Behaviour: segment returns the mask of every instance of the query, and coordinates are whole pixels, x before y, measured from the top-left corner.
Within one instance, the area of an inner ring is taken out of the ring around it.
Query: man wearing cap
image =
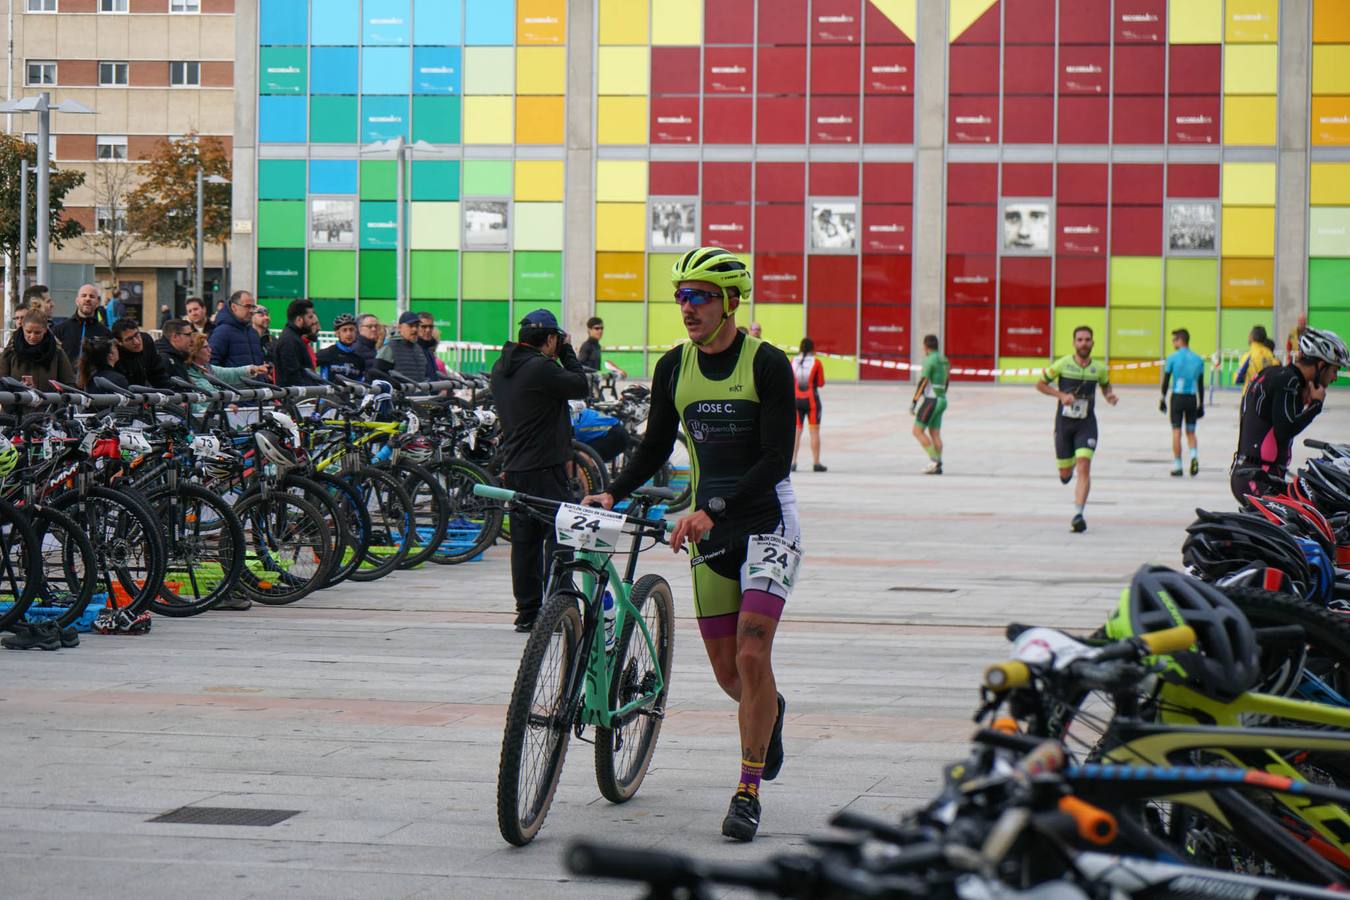
[[[500,452],[503,485],[513,490],[555,500],[576,500],[570,493],[565,466],[571,455],[572,426],[568,401],[587,398],[590,380],[552,312],[542,308],[529,313],[521,322],[517,342],[508,342],[492,369],[490,383],[502,429]],[[531,630],[542,604],[547,567],[556,545],[552,526],[513,512],[510,517],[512,582],[517,611],[515,630],[525,632]]]
[[[244,290],[238,290],[230,295],[227,306],[217,317],[209,338],[212,364],[224,367],[262,365],[266,362],[260,338],[252,323],[257,304],[252,294]]]
[[[356,318],[350,314],[341,314],[334,319],[333,328],[337,338],[337,342],[317,352],[317,361],[321,375],[326,378],[335,374],[361,381],[365,372],[365,361],[356,348],[357,330]]]
[[[435,380],[434,366],[423,347],[418,344],[420,318],[418,313],[409,311],[401,314],[397,322],[398,331],[378,353],[375,365],[376,370],[383,372],[393,371],[415,382]]]
[[[274,339],[270,327],[270,311],[264,306],[260,304],[253,310],[252,322],[251,326],[258,336],[265,364],[271,364],[273,359],[272,347]]]

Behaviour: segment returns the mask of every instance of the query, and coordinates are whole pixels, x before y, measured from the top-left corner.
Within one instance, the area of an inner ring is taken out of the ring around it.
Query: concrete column
[[[586,319],[594,312],[594,148],[593,144],[594,44],[595,3],[591,0],[571,0],[568,4],[567,98],[565,211],[563,327],[574,335],[584,335]]]
[[[1287,0],[1279,6],[1278,177],[1276,217],[1276,247],[1275,334],[1271,335],[1282,353],[1284,338],[1295,326],[1297,317],[1307,311],[1307,228],[1309,166],[1311,31],[1311,0]]]
[[[231,283],[222,287],[222,294],[227,296],[232,290],[245,289],[256,293],[256,158],[257,30],[258,0],[235,0],[234,129],[231,177],[232,185],[232,218],[234,225],[230,241]]]
[[[941,334],[943,315],[943,273],[945,222],[945,176],[947,21],[947,4],[941,0],[919,0],[917,15],[915,86],[917,111],[915,156],[913,286],[911,353],[916,362],[923,358],[922,338],[926,333]]]

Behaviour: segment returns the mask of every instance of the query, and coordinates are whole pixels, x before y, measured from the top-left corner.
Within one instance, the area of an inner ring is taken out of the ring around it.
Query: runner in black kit
[[[1240,504],[1246,505],[1245,495],[1265,496],[1284,492],[1294,438],[1305,429],[1321,411],[1327,388],[1337,377],[1338,369],[1350,366],[1350,354],[1344,341],[1333,332],[1309,328],[1299,337],[1298,360],[1288,365],[1263,369],[1249,385],[1242,402],[1238,445],[1230,471],[1231,491]]]

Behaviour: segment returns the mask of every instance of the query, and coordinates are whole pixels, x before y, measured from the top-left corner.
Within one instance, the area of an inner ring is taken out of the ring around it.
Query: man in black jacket
[[[114,368],[124,375],[130,384],[161,388],[170,388],[167,371],[160,356],[140,330],[138,322],[132,318],[125,317],[114,321],[111,331],[118,348],[118,360]]]
[[[190,381],[188,368],[189,364],[187,356],[191,343],[191,338],[194,331],[190,321],[174,318],[166,321],[162,326],[162,337],[156,342],[155,347],[167,376],[171,378],[179,378]]]
[[[76,312],[74,316],[52,326],[51,331],[72,363],[77,363],[85,338],[111,337],[111,332],[98,317],[100,294],[98,287],[92,284],[85,284],[80,287],[76,297]]]
[[[356,352],[363,358],[366,372],[372,370],[379,350],[377,341],[380,327],[378,318],[373,314],[368,313],[357,316],[357,335],[354,347]]]
[[[263,354],[263,360],[265,364],[271,365],[273,361],[273,346],[274,340],[270,328],[270,312],[265,306],[259,305],[253,310],[251,326],[258,335]]]
[[[287,309],[287,323],[280,336],[276,339],[273,350],[276,384],[283,387],[308,385],[314,383],[303,373],[307,369],[316,369],[317,365],[311,342],[317,336],[318,324],[312,301],[305,299],[292,300]]]
[[[505,487],[545,498],[573,501],[565,467],[571,456],[572,425],[567,400],[586,398],[590,383],[552,312],[542,309],[529,313],[521,322],[517,343],[508,342],[491,370],[491,388],[502,428],[500,452]],[[512,546],[511,557],[513,589],[517,610],[516,631],[530,631],[540,610],[547,567],[557,544],[552,526],[512,512],[510,521]]]
[[[326,378],[336,374],[359,381],[363,379],[366,369],[364,358],[360,355],[355,345],[357,332],[356,318],[351,314],[345,313],[337,316],[332,325],[337,338],[335,343],[318,351],[315,358],[321,375]]]

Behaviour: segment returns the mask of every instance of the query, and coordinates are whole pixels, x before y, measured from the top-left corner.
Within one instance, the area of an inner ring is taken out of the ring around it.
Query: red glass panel
[[[1216,165],[1194,164],[1172,164],[1167,167],[1167,197],[1172,198],[1214,198],[1220,195],[1220,167]]]
[[[947,212],[947,251],[956,254],[991,254],[996,252],[997,242],[998,206],[949,206]]]
[[[907,308],[912,296],[911,285],[912,257],[907,255],[883,254],[863,254],[861,258],[861,299],[864,304],[884,304],[891,305],[902,304]]]
[[[1152,43],[1161,44],[1166,42],[1166,0],[1115,0],[1115,40],[1117,44],[1128,43]]]
[[[1049,307],[1051,302],[1051,276],[1052,260],[1048,257],[1019,257],[1005,256],[1001,262],[999,303],[1001,307],[1014,306],[1040,306]]]
[[[961,34],[954,40],[953,45],[979,44],[998,45],[1000,38],[1000,11],[998,3],[993,3],[988,10],[984,13]]]
[[[866,253],[909,253],[911,248],[912,211],[911,206],[870,204],[864,204],[862,218],[863,226],[862,251]]]
[[[827,46],[814,46],[811,51],[811,72],[810,76],[811,94],[847,94],[854,95],[859,94],[861,49],[855,46]]]
[[[730,94],[749,95],[752,90],[754,51],[751,47],[707,47],[704,51],[704,91],[708,94]]]
[[[751,162],[704,162],[702,177],[704,202],[722,202],[749,203],[751,199]]]
[[[1107,249],[1106,238],[1107,215],[1105,206],[1071,206],[1059,205],[1056,212],[1056,247],[1058,255],[1093,256],[1105,255]]]
[[[653,95],[670,94],[698,94],[699,88],[700,47],[653,47],[651,51],[651,91]]]
[[[821,303],[837,303],[848,302],[855,306],[857,297],[858,257],[850,255],[812,255],[807,258],[808,307]]]
[[[699,98],[695,97],[652,97],[650,116],[650,138],[652,143],[661,144],[692,144],[698,141],[698,116]]]
[[[976,96],[962,97],[954,96],[949,98],[949,141],[956,143],[992,144],[996,142],[998,137],[998,96]]]
[[[758,93],[762,95],[783,94],[806,94],[807,53],[805,47],[760,47],[757,54],[758,78]]]
[[[754,260],[754,298],[756,302],[777,303],[802,303],[804,298],[804,257],[799,254],[785,255],[757,253]]]
[[[1112,185],[1112,205],[1137,205],[1160,204],[1163,197],[1163,185],[1164,167],[1159,164],[1114,164],[1111,171]]]
[[[1004,0],[1004,44],[1053,44],[1055,40],[1054,26],[1055,8],[1055,0]]]
[[[947,305],[965,305],[992,306],[995,301],[996,272],[998,260],[994,255],[958,255],[950,254],[946,257],[945,280],[945,296]]]
[[[996,313],[993,307],[950,307],[946,308],[946,352],[950,357],[967,356],[993,356],[995,341],[995,321]],[[978,363],[971,366],[978,367]]]
[[[756,205],[755,230],[755,248],[757,252],[782,253],[800,253],[804,251],[805,211],[801,204]]]
[[[749,44],[754,42],[754,0],[705,0],[704,22],[717,22],[717,27],[707,29],[704,40],[705,44]]]
[[[758,125],[757,139],[759,143],[802,144],[805,138],[806,97],[758,97],[756,113]]]
[[[1061,144],[1098,144],[1107,143],[1109,115],[1109,106],[1107,97],[1065,96],[1060,98],[1058,115],[1059,127],[1058,139]]]
[[[703,203],[701,211],[702,241],[703,245],[718,246],[737,252],[748,252],[750,248],[750,215],[752,207],[746,204],[713,204]]]
[[[864,92],[870,94],[913,94],[914,49],[912,45],[868,45],[864,51]]]
[[[1205,96],[1187,97],[1174,95],[1169,98],[1168,117],[1168,142],[1175,144],[1189,144],[1212,145],[1219,143],[1219,98],[1215,96]]]
[[[1114,92],[1120,94],[1161,95],[1164,91],[1166,68],[1165,46],[1157,45],[1123,45],[1115,47],[1114,70]]]
[[[1048,302],[1048,291],[1047,287],[1047,304],[1042,307],[1001,305],[1000,309],[999,324],[1000,331],[999,352],[1002,357],[1024,357],[1049,356],[1051,348],[1051,312]]]
[[[865,305],[861,306],[861,322],[859,356],[864,359],[887,360],[901,362],[908,361],[910,346],[911,310],[909,305],[895,306]],[[904,370],[863,364],[860,368],[860,377],[864,380],[907,380],[908,373]]]
[[[948,163],[948,184],[947,193],[949,204],[994,203],[997,198],[998,172],[996,163]]]
[[[1046,144],[1053,142],[1054,102],[1051,96],[1004,96],[1004,132],[1003,139],[1005,143]]]
[[[809,173],[810,193],[817,196],[857,196],[859,192],[859,166],[855,163],[832,163],[816,162],[810,164]]]
[[[1173,94],[1217,94],[1221,92],[1221,44],[1174,45],[1169,46],[1168,91]]]
[[[758,25],[758,41],[760,45],[805,45],[807,36],[807,0],[759,0]],[[704,21],[713,22],[718,21],[717,16]]]
[[[814,144],[857,144],[859,139],[858,95],[849,96],[825,96],[815,95],[810,98],[810,142]]]
[[[1102,307],[1106,305],[1107,258],[1103,257],[1064,257],[1056,260],[1055,267],[1056,286],[1055,293],[1055,303],[1057,307]]]
[[[863,180],[863,198],[865,202],[911,203],[913,194],[913,167],[911,163],[894,163],[864,162],[862,166]]]
[[[949,93],[953,95],[970,94],[997,94],[999,90],[999,50],[998,46],[966,45],[957,44],[950,47],[948,83]]]
[[[1113,102],[1114,142],[1118,144],[1163,144],[1166,123],[1164,98],[1160,96],[1115,96]]]
[[[889,96],[867,96],[863,98],[864,120],[864,139],[870,143],[885,143],[912,144],[914,139],[914,99],[908,96],[895,97]]]
[[[860,0],[815,0],[811,5],[811,42],[818,44],[842,44],[859,45],[861,41],[863,4]]]
[[[1110,56],[1109,47],[1092,45],[1066,45],[1060,47],[1059,60],[1059,90],[1063,94],[1102,96],[1109,90]]]
[[[652,161],[649,166],[649,189],[652,196],[696,196],[699,192],[698,163],[692,162]]]
[[[751,98],[714,97],[704,96],[704,142],[711,144],[749,144],[752,140],[753,107]]]
[[[1122,256],[1157,256],[1162,254],[1162,230],[1163,214],[1161,206],[1116,206],[1112,208],[1111,229],[1111,254]]]
[[[1003,49],[1004,94],[1051,95],[1054,91],[1054,47],[1037,45],[1008,45]]]
[[[1004,163],[1002,171],[1002,195],[1006,197],[1050,197],[1054,194],[1053,179],[1053,165],[1049,163]]]
[[[792,202],[801,203],[805,198],[805,164],[797,162],[759,162],[755,169],[755,202]]]
[[[1059,40],[1061,44],[1106,44],[1110,43],[1111,23],[1111,0],[1073,0],[1073,2],[1060,3],[1060,10]]]
[[[1103,204],[1107,203],[1108,171],[1106,164],[1060,164],[1057,170],[1058,189],[1057,194],[1058,202],[1066,204]]]
[[[864,21],[866,41],[869,44],[914,45],[911,37],[904,34],[886,14],[882,12],[871,2],[864,2]]]
[[[852,356],[857,353],[859,309],[856,301],[822,303],[817,301],[813,290],[811,302],[807,303],[807,332],[814,342],[818,352],[839,354]],[[814,261],[810,270],[814,271]]]

